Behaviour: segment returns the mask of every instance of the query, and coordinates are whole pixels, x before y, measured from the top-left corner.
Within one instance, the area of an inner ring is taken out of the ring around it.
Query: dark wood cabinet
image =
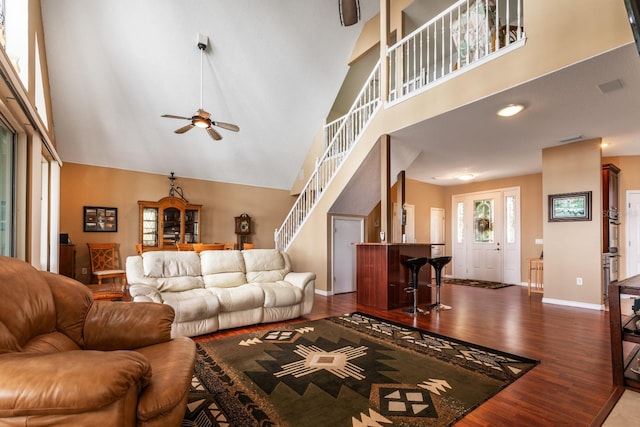
[[[59,274],[75,279],[76,252],[75,244],[59,244]]]
[[[406,291],[411,282],[411,272],[402,262],[407,259],[417,257],[431,257],[431,244],[410,244],[358,243],[356,247],[356,257],[357,303],[386,310],[411,306],[413,302],[413,294]],[[426,265],[420,271],[418,283],[418,304],[424,305],[431,303],[431,290],[429,286],[431,282],[431,269]]]
[[[619,225],[619,177],[620,169],[612,164],[606,164],[602,166],[602,192],[603,210],[602,214],[603,240],[603,253],[608,253],[610,247],[618,247],[617,227],[611,227]]]

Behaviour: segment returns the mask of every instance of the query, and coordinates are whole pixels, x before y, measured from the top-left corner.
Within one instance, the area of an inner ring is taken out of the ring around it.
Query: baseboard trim
[[[332,291],[328,291],[317,289],[315,289],[315,294],[317,294],[323,296],[332,296],[333,294],[333,292]]]
[[[606,310],[604,304],[595,304],[572,301],[555,299],[551,298],[547,298],[543,297],[542,299],[542,303],[546,303],[550,304],[566,306],[570,307],[590,309],[595,310],[602,311]]]

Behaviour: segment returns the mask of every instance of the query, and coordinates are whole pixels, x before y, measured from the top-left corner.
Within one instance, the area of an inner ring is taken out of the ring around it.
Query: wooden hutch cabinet
[[[167,250],[176,249],[176,243],[200,243],[201,233],[200,225],[202,205],[189,204],[179,197],[165,197],[157,201],[138,201],[139,209],[139,242],[142,246],[142,250]]]

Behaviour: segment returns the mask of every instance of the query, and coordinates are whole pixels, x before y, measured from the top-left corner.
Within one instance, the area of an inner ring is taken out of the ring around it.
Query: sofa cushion
[[[142,254],[144,272],[145,276],[155,278],[163,278],[181,276],[201,276],[200,259],[197,253],[193,251],[174,252],[172,251],[149,251]]]
[[[204,282],[201,276],[194,277],[190,276],[178,276],[174,277],[156,278],[156,285],[159,292],[176,292],[192,290],[193,289],[204,288]]]
[[[142,254],[143,266],[145,276],[156,279],[154,284],[160,292],[176,292],[204,287],[204,283],[201,276],[200,261],[198,254],[192,251],[180,252],[153,251]]]
[[[151,367],[146,357],[136,352],[122,350],[105,352],[81,350],[49,353],[18,353],[3,356],[3,373],[11,373],[2,378],[3,392],[0,396],[0,417],[14,417],[39,416],[39,420],[50,420],[39,425],[82,425],[67,417],[65,422],[55,422],[51,415],[59,414],[63,415],[98,410],[126,396],[131,388],[139,390],[148,384],[152,376]],[[18,425],[32,425],[29,420],[17,420]],[[31,420],[35,426],[38,421]]]
[[[65,335],[59,332],[55,331],[50,333],[39,335],[33,338],[23,345],[22,352],[33,353],[49,353],[71,351],[76,350],[80,350],[80,348],[75,342]]]
[[[163,425],[180,425],[184,414],[184,409],[180,412],[173,414],[176,410],[182,408],[181,402],[186,400],[193,374],[195,359],[195,347],[192,341],[185,337],[173,339],[169,342],[141,348],[136,350],[149,361],[152,374],[150,382],[141,394],[137,409],[138,419],[142,426],[158,417],[170,417],[163,419]]]
[[[33,267],[18,259],[7,257],[0,257],[0,296],[0,320],[11,334],[19,347],[35,336],[52,332],[56,327],[56,311],[53,296],[48,284],[41,274]]]
[[[13,335],[6,327],[2,321],[0,321],[0,354],[6,353],[17,352],[22,351],[20,346]]]
[[[175,312],[175,317],[174,322],[178,322],[177,323],[210,318],[216,316],[220,311],[220,305],[217,297],[206,289],[192,289],[180,292],[166,292],[162,294],[163,302],[173,308]]]
[[[255,249],[251,250],[241,251],[245,262],[247,283],[260,282],[275,282],[283,280],[286,274],[290,272],[290,266],[286,261],[285,257],[280,251],[273,249]]]
[[[245,268],[244,259],[241,252],[236,250],[228,250],[224,251],[205,251],[200,253],[201,263],[201,268],[205,287],[235,287],[247,283],[247,279],[245,273]]]
[[[258,308],[262,308],[264,303],[264,293],[262,289],[252,285],[247,284],[230,288],[208,288],[208,290],[216,295],[220,304],[220,312],[231,312],[247,310]]]
[[[262,283],[256,283],[252,285],[262,288],[265,295],[264,307],[280,307],[293,306],[301,303],[303,295],[301,289],[293,286],[287,282],[279,281],[280,282]]]

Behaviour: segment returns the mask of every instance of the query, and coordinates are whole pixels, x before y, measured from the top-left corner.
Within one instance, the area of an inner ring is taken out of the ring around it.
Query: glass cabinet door
[[[183,200],[175,197],[165,197],[157,201],[138,201],[139,209],[139,244],[142,244],[142,252],[147,248],[151,250],[177,250],[176,243],[200,243],[201,234],[200,227],[202,205],[188,204]]]
[[[142,229],[142,242],[143,246],[147,246],[158,247],[158,208],[146,207],[143,210]]]
[[[199,210],[186,210],[185,225],[185,243],[199,243]]]
[[[163,227],[163,246],[173,246],[177,243],[181,243],[181,210],[177,208],[168,208],[163,211],[164,216]]]

